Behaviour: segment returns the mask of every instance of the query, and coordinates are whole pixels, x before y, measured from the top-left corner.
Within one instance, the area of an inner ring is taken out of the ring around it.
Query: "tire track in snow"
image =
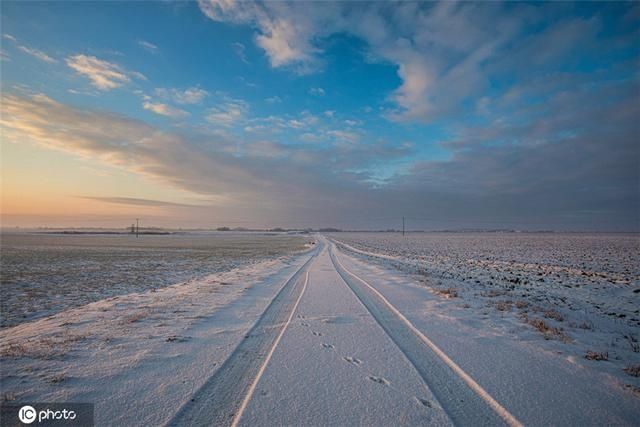
[[[413,365],[456,425],[495,425],[502,422],[512,427],[522,427],[521,423],[427,337],[419,330],[377,290],[365,281],[347,269],[337,258],[334,252],[335,245],[331,245],[330,256],[336,270],[347,285]]]
[[[258,383],[264,372],[273,354],[283,335],[290,323],[302,297],[303,297],[305,291],[308,283],[309,272],[307,269],[305,276],[304,284],[288,318],[285,324],[282,328],[277,338],[262,365],[242,403],[238,411],[235,415],[232,423],[232,427],[236,427],[238,424],[247,405],[254,393]]]
[[[207,382],[197,391],[191,400],[184,404],[167,426],[236,426],[279,342],[291,321],[307,285],[309,266],[323,248],[319,245],[314,254],[286,282],[242,341],[229,357]],[[304,281],[300,279],[306,273]]]

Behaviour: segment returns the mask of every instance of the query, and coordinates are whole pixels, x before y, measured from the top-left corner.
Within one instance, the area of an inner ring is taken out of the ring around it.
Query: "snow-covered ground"
[[[630,351],[628,360],[614,360],[619,354],[610,349],[608,361],[586,360],[582,352],[588,343],[602,343],[599,318],[592,319],[592,330],[569,326],[574,319],[553,320],[545,316],[549,308],[534,297],[546,295],[543,290],[527,290],[532,295],[520,297],[530,305],[518,307],[510,286],[478,289],[475,281],[419,275],[402,255],[357,243],[355,238],[342,245],[318,235],[316,246],[307,252],[247,266],[154,291],[111,298],[0,331],[0,345],[2,389],[5,400],[96,402],[96,425],[511,425],[636,425],[640,415],[640,396],[624,386],[636,380],[619,369],[623,363],[633,363],[638,353]],[[527,319],[541,319],[550,327],[545,336],[524,320],[522,308],[528,308]],[[498,310],[493,301],[502,301],[509,309]],[[594,334],[584,345],[581,334]],[[512,293],[484,295],[501,289]],[[636,325],[623,323],[634,334]],[[548,298],[552,302],[556,294],[550,289]],[[615,317],[620,328],[625,318]]]
[[[640,415],[640,400],[638,396],[621,385],[616,377],[599,369],[596,361],[586,365],[580,358],[572,357],[559,341],[543,341],[537,332],[522,324],[506,322],[499,316],[468,308],[461,301],[442,297],[411,277],[387,266],[364,261],[337,250],[338,257],[349,270],[378,291],[392,305],[397,308],[416,329],[421,332],[521,423],[525,425],[636,425]],[[431,382],[428,376],[424,381],[431,389],[438,389]]]
[[[224,361],[243,338],[245,333],[259,317],[285,281],[308,257],[308,251],[304,254],[262,262],[153,291],[113,297],[0,331],[0,381],[4,401],[70,402],[94,402],[97,425],[159,425],[169,420],[174,414]]]
[[[292,235],[281,233],[243,232],[228,231],[222,232],[178,232],[166,235],[142,235],[138,238],[125,234],[67,234],[48,232],[4,230],[0,231],[0,261],[2,272],[0,276],[0,327],[13,326],[117,295],[148,291],[262,261],[304,249],[307,240],[304,235]]]
[[[441,296],[438,309],[444,315],[464,316],[465,311],[479,313],[487,329],[511,334],[516,339],[535,343],[540,349],[557,352],[567,359],[588,369],[609,374],[622,387],[640,395],[640,381],[638,370],[640,363],[640,234],[470,233],[411,233],[404,236],[391,233],[337,233],[331,236],[343,250],[368,261],[406,273],[411,279],[421,283],[435,295]]]

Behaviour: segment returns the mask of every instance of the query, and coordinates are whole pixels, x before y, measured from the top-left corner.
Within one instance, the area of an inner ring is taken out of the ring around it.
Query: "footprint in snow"
[[[168,336],[165,341],[168,342],[185,342],[191,339],[191,337],[187,336],[173,335]]]
[[[360,365],[362,362],[362,361],[354,357],[352,357],[346,356],[348,357],[343,357],[344,360],[352,364],[356,365]]]
[[[322,343],[322,346],[327,349],[333,349],[334,347],[334,345],[326,343]]]
[[[367,378],[374,382],[385,385],[389,385],[390,383],[387,379],[380,377],[372,376],[370,376]]]
[[[313,331],[312,330],[312,334],[316,336],[322,336],[323,334],[319,332]]]
[[[431,408],[433,407],[433,404],[429,400],[416,397],[415,396],[416,401],[420,404],[426,407]]]
[[[309,324],[305,322],[301,322],[301,326],[306,327],[310,326],[309,325]]]

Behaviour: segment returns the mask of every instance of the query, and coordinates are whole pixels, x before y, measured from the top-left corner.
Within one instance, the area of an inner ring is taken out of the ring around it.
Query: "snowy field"
[[[515,339],[532,339],[543,348],[557,352],[573,362],[611,375],[624,387],[640,396],[640,236],[636,234],[485,233],[409,233],[404,237],[398,233],[335,233],[330,236],[345,251],[362,259],[405,272],[452,305],[441,310],[465,310],[483,315],[489,328],[520,332],[523,325],[535,332],[539,340],[524,333],[516,334]]]
[[[74,402],[91,402],[96,404],[96,425],[160,425],[172,416],[225,360],[242,340],[246,332],[260,316],[288,276],[304,262],[310,246],[303,251],[258,262],[157,289],[111,297],[79,307],[65,310],[47,317],[0,330],[0,382],[3,401]]]
[[[167,235],[141,235],[138,239],[131,235],[53,234],[8,232],[4,231],[0,237],[1,280],[0,327],[11,326],[113,296],[156,289],[216,272],[221,272],[302,249],[307,239],[301,236],[277,234],[231,232],[187,233]]]
[[[589,253],[592,268],[572,262],[560,246],[555,264],[553,255],[531,239],[562,240],[557,244],[575,247],[581,236],[525,236],[485,235],[415,235],[404,238],[387,234],[342,234],[306,236],[305,249],[168,286],[108,298],[0,330],[0,383],[4,402],[93,402],[97,426],[146,425],[190,426],[195,425],[251,426],[296,425],[469,425],[636,425],[640,415],[637,372],[622,369],[638,366],[637,322],[623,297],[637,302],[637,278],[631,277],[637,252],[635,236],[590,236],[612,252],[630,244],[624,254],[630,265],[621,268],[618,260],[601,255],[602,247]],[[617,274],[618,282],[585,282],[574,271],[594,272],[597,265],[599,275]],[[615,316],[599,312],[589,304],[602,304],[609,286],[609,310],[617,310]],[[524,241],[529,249],[528,262],[512,247]],[[589,286],[601,291],[589,297],[577,294]],[[583,253],[595,243],[584,243],[573,254]],[[434,262],[448,254],[448,263]]]

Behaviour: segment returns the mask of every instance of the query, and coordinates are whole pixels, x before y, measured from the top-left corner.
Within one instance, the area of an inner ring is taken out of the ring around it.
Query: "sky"
[[[498,229],[580,231],[640,231],[640,2],[527,3],[523,2],[271,2],[204,0],[197,2],[2,2],[0,52],[2,204],[2,227],[124,227],[141,217],[142,224],[166,227],[258,227],[374,229],[400,228],[405,216],[408,229]]]

